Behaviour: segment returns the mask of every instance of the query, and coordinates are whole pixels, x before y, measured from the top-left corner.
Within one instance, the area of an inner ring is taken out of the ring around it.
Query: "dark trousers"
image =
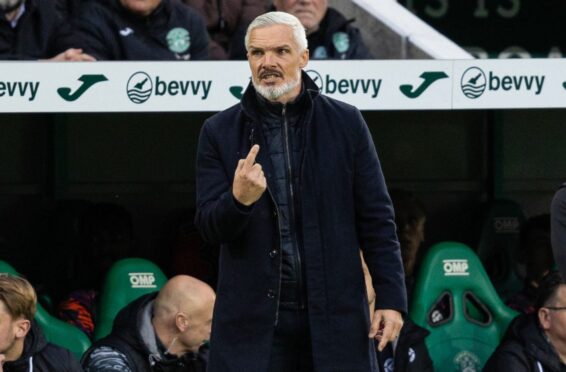
[[[286,310],[280,309],[279,314],[278,323],[275,330],[269,365],[268,372],[308,372],[313,371],[312,351],[308,313],[306,310]]]

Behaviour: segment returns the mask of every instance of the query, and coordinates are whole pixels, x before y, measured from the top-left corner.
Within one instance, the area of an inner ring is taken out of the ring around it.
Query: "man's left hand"
[[[378,349],[380,352],[384,349],[388,342],[393,341],[398,337],[403,325],[403,321],[401,313],[395,310],[385,309],[381,309],[375,311],[371,326],[370,328],[369,337],[379,340]]]

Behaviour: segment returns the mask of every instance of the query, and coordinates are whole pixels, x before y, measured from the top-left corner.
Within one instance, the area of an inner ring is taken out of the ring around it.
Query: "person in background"
[[[551,272],[542,281],[538,292],[536,304],[536,312],[529,314],[523,314],[514,319],[509,327],[503,340],[487,362],[483,371],[488,372],[510,371],[517,372],[562,372],[566,370],[566,283],[559,272]]]
[[[391,189],[390,194],[394,208],[397,233],[399,239],[409,303],[415,279],[415,269],[418,265],[419,252],[425,236],[426,212],[424,204],[411,192],[400,189]],[[404,325],[396,342],[388,345],[385,349],[377,354],[379,364],[382,371],[389,372],[433,372],[434,368],[425,341],[430,332],[414,323],[406,314],[403,318]]]
[[[195,278],[180,274],[170,279],[160,291],[141,296],[121,310],[115,318],[111,334],[93,344],[91,348],[84,353],[82,362],[86,372],[110,372],[114,371],[129,372],[162,371],[175,372],[202,372],[206,370],[207,347],[212,320],[212,313],[216,294],[207,284]]]
[[[70,351],[47,342],[40,328],[34,320],[37,302],[35,290],[27,280],[14,276],[2,274],[0,278],[0,372],[78,372],[83,370]]]
[[[98,296],[103,285],[106,274],[115,262],[124,258],[131,257],[134,251],[132,216],[128,210],[120,205],[112,203],[94,203],[86,208],[79,217],[77,225],[80,255],[78,254],[74,263],[76,270],[74,277],[58,304],[57,309],[58,317],[80,329],[92,339],[94,332],[94,323],[98,302]]]
[[[73,24],[77,34],[77,39],[83,49],[97,60],[178,60],[183,61],[208,59],[208,37],[204,20],[192,9],[176,0],[99,0],[84,2],[74,20]]]
[[[74,38],[70,27],[57,13],[54,0],[0,0],[0,60],[41,60],[64,61],[94,61],[93,57],[83,52]]]
[[[373,58],[362,38],[360,31],[352,25],[353,19],[348,20],[340,12],[328,6],[328,0],[274,0],[273,3],[275,10],[289,13],[295,15],[301,22],[306,30],[309,50],[311,59],[369,59]]]
[[[547,214],[529,218],[521,227],[520,232],[520,253],[525,256],[526,274],[523,287],[520,292],[514,294],[506,301],[506,305],[522,313],[532,313],[536,311],[535,303],[539,286],[542,278],[551,271],[554,263],[550,238],[550,216]]]
[[[181,0],[186,4],[194,8],[206,21],[208,31],[210,38],[209,54],[211,60],[221,60],[234,59],[236,55],[245,58],[245,49],[242,41],[247,27],[252,20],[268,10],[267,0]]]
[[[405,275],[405,281],[409,303],[414,285],[416,275],[415,270],[418,265],[420,256],[419,252],[422,244],[425,238],[426,210],[424,204],[411,192],[400,189],[392,189],[390,193],[394,207],[397,233],[399,239]]]

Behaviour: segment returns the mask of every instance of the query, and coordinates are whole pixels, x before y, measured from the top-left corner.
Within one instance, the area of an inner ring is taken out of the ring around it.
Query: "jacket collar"
[[[250,81],[241,101],[241,108],[245,115],[253,120],[259,122],[260,104],[260,99],[263,100],[263,98],[260,98],[251,81]],[[307,105],[311,106],[313,101],[317,98],[320,93],[318,86],[314,82],[304,71],[301,71],[301,81],[303,88],[300,96],[304,94],[307,101]],[[277,103],[272,106],[277,108]],[[265,104],[269,106],[269,103]]]
[[[24,348],[21,356],[17,360],[10,362],[6,362],[4,365],[5,370],[18,370],[22,369],[27,371],[29,363],[30,358],[39,353],[46,347],[47,343],[44,337],[43,333],[40,328],[35,321],[32,321],[31,328],[25,338],[24,344]]]
[[[546,368],[548,368],[552,371],[560,371],[563,365],[554,348],[546,338],[538,323],[538,317],[536,313],[519,316],[513,324],[512,331],[515,337],[519,339],[525,349],[534,359],[542,364]]]

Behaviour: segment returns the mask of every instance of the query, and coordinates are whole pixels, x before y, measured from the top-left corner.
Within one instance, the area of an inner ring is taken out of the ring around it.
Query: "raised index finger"
[[[248,168],[250,168],[254,165],[256,157],[259,151],[259,145],[255,144],[256,145],[253,145],[245,160],[245,162],[244,166]]]

